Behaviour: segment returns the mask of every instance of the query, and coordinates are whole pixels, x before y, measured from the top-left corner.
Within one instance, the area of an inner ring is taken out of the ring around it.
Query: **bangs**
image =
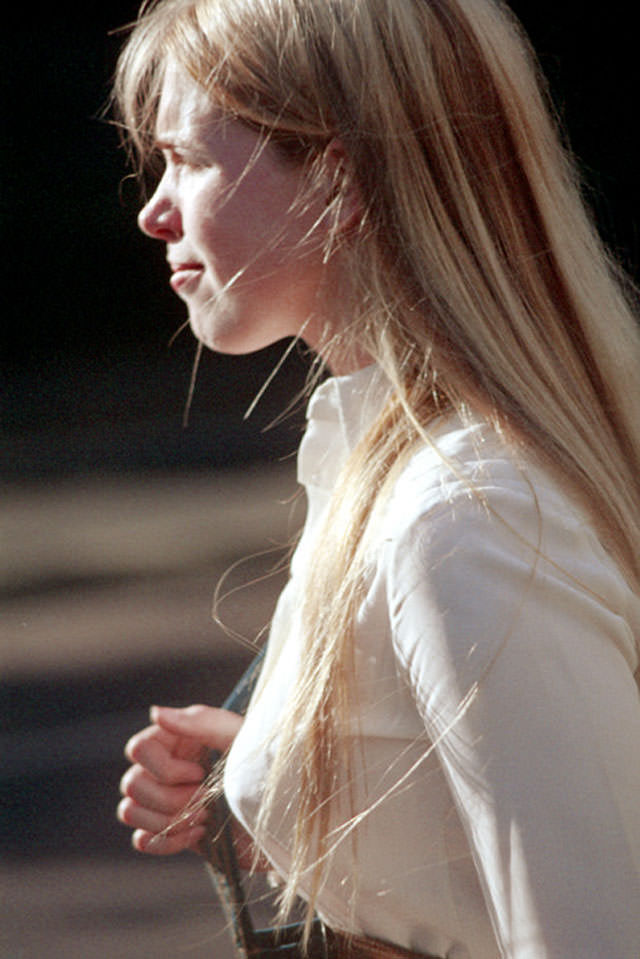
[[[257,129],[274,144],[284,158],[299,163],[322,149],[333,135],[332,124],[309,119],[318,115],[311,77],[303,77],[300,70],[286,69],[286,58],[279,46],[285,26],[291,36],[291,25],[281,24],[273,31],[273,11],[265,18],[256,15],[262,3],[248,4],[243,0],[200,2],[196,0],[156,0],[142,8],[118,61],[113,95],[115,119],[132,165],[145,184],[156,179],[163,163],[155,147],[156,120],[167,61],[172,60],[181,65],[223,111]],[[279,8],[280,19],[284,18],[284,10]]]

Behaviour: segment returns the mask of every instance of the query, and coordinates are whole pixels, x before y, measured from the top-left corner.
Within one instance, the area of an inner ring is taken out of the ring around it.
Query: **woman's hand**
[[[124,797],[118,806],[117,815],[124,824],[133,828],[132,844],[138,851],[153,854],[166,855],[189,849],[196,851],[205,831],[206,809],[202,809],[171,828],[173,822],[199,788],[206,774],[201,759],[205,750],[216,750],[223,753],[230,747],[243,721],[241,716],[227,710],[201,705],[194,705],[183,709],[152,706],[150,713],[152,724],[133,736],[126,745],[125,754],[132,764],[121,780],[120,789]]]

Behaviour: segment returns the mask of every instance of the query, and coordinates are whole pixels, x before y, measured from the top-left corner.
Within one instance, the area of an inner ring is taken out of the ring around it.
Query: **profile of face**
[[[240,120],[225,116],[193,79],[172,62],[166,68],[156,125],[156,139],[165,161],[165,169],[153,196],[139,214],[139,226],[146,234],[165,243],[171,274],[170,285],[187,305],[190,324],[195,336],[213,350],[228,353],[249,353],[287,336],[300,334],[309,345],[317,346],[318,332],[326,317],[326,291],[329,267],[323,262],[323,250],[328,228],[325,197],[308,198],[304,205],[299,204],[304,174],[302,168],[281,156],[276,147]]]

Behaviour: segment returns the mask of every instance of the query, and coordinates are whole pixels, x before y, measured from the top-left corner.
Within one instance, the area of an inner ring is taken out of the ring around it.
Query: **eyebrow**
[[[156,137],[153,144],[155,148],[160,150],[181,149],[193,148],[193,144],[181,138],[170,136],[168,137]]]

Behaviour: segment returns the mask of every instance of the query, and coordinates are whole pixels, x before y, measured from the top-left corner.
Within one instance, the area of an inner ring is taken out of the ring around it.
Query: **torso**
[[[354,812],[369,811],[356,828],[357,882],[352,875],[354,849],[350,834],[335,846],[328,882],[318,898],[321,913],[331,927],[369,935],[450,959],[495,959],[502,954],[538,959],[548,956],[632,956],[629,943],[640,942],[640,919],[632,919],[629,903],[640,902],[640,710],[633,672],[638,666],[634,636],[640,629],[639,605],[581,513],[546,474],[534,466],[522,465],[486,426],[463,425],[453,416],[439,421],[432,437],[439,449],[420,449],[400,477],[371,538],[371,562],[355,635],[355,699],[360,705]],[[233,810],[251,831],[274,750],[268,734],[275,728],[300,664],[300,596],[336,471],[380,401],[378,388],[370,388],[371,372],[325,384],[311,405],[311,425],[301,449],[301,464],[311,508],[273,623],[262,691],[253,704],[229,757],[225,786]],[[286,875],[297,780],[293,768],[264,847],[277,870]],[[606,910],[612,952],[584,952],[588,928],[583,916]],[[567,901],[567,884],[580,882],[580,892]],[[600,837],[594,834],[593,821],[607,824]],[[336,803],[332,814],[337,828],[343,814]]]

